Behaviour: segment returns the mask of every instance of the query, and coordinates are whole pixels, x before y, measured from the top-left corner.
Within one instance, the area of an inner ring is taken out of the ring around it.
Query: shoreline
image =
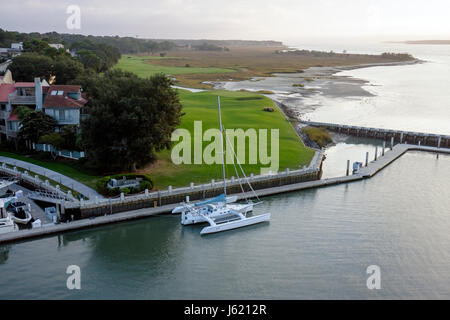
[[[371,97],[375,95],[368,91],[363,87],[371,84],[370,82],[364,79],[338,75],[340,72],[365,68],[389,66],[400,66],[421,64],[427,62],[419,59],[414,60],[393,62],[362,64],[345,66],[325,67],[310,67],[299,73],[275,73],[270,77],[263,78],[257,77],[250,80],[238,81],[218,81],[214,83],[214,90],[226,90],[235,91],[244,90],[256,93],[263,90],[274,92],[271,94],[263,94],[277,104],[286,116],[293,120],[300,121],[305,114],[315,111],[320,105],[319,101],[312,99],[315,97],[343,98],[350,97]]]

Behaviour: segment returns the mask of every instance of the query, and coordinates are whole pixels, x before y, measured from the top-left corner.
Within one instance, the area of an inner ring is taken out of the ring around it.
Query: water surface
[[[270,223],[208,236],[199,236],[201,226],[181,227],[178,216],[163,216],[71,233],[0,247],[0,298],[18,299],[77,298],[99,299],[103,298],[174,299],[292,299],[445,298],[450,298],[450,207],[450,156],[413,152],[402,157],[372,179],[349,184],[264,198],[256,212],[270,211],[273,215]],[[81,291],[71,291],[66,288],[66,267],[73,264],[80,266],[82,274]],[[370,265],[377,265],[381,267],[382,288],[376,292],[366,288],[366,268]]]

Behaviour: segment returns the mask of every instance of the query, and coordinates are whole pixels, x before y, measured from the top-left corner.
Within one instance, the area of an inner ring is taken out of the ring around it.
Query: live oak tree
[[[25,114],[21,120],[21,127],[19,131],[18,136],[21,140],[37,143],[40,137],[49,133],[53,133],[56,122],[52,117],[47,115],[42,112],[38,111],[33,111]]]
[[[81,123],[82,141],[88,157],[94,166],[107,170],[130,170],[135,171],[137,167],[155,159],[155,152],[171,146],[170,136],[173,131],[179,124],[182,113],[182,109],[177,92],[171,88],[172,81],[161,73],[147,79],[141,79],[133,74],[114,69],[97,78],[87,78],[79,80],[87,92],[89,101],[89,116]]]
[[[48,80],[55,75],[57,84],[65,84],[74,79],[84,72],[84,67],[80,62],[70,57],[62,55],[58,56],[53,59],[51,57],[34,53],[25,53],[14,58],[9,68],[13,75],[16,81],[34,81],[35,76],[36,77],[44,78]]]

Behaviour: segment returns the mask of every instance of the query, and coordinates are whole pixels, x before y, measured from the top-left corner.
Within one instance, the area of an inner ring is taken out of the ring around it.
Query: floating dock
[[[409,151],[422,151],[436,153],[450,154],[450,148],[443,148],[413,145],[409,144],[397,144],[390,150],[383,150],[382,155],[378,156],[376,160],[367,163],[367,166],[362,167],[356,174],[333,178],[296,183],[255,190],[256,195],[260,197],[314,188],[323,187],[356,181],[370,178],[386,167],[404,154]],[[52,226],[43,227],[30,230],[23,230],[2,235],[0,235],[0,244],[9,242],[22,241],[33,238],[41,237],[63,232],[73,231],[83,229],[119,222],[148,217],[163,213],[170,212],[177,204],[170,204],[152,208],[145,208],[95,217],[94,219],[82,219],[66,223],[62,223]],[[245,194],[237,194],[238,199],[245,199]]]

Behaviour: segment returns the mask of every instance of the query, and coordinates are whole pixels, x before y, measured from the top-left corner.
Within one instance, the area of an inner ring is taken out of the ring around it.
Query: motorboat
[[[15,202],[10,204],[8,208],[10,217],[15,223],[25,225],[29,223],[32,219],[32,217],[31,213],[27,210],[27,206],[25,203],[21,202]]]

